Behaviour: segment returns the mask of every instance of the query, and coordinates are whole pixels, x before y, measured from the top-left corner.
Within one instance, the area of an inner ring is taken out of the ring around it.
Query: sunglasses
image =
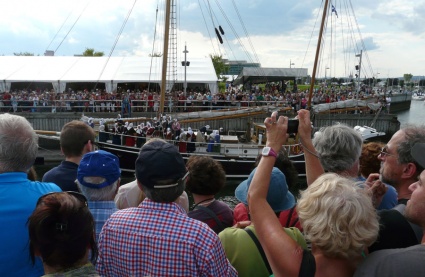
[[[381,149],[381,150],[379,154],[380,155],[382,156],[380,157],[387,157],[391,156],[393,157],[397,157],[397,155],[391,154],[387,152],[385,151],[387,151],[386,147],[382,148]]]
[[[65,191],[63,192],[51,192],[41,196],[38,200],[36,206],[38,206],[43,200],[44,199],[48,196],[55,194],[65,193],[70,195],[74,197],[82,203],[87,207],[88,206],[88,202],[86,197],[82,194],[78,192],[72,191]]]

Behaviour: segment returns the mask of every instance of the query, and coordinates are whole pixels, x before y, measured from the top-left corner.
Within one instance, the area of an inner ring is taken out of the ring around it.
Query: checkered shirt
[[[93,216],[95,223],[96,236],[96,240],[97,242],[102,228],[104,224],[114,212],[118,211],[118,209],[117,209],[114,201],[88,201],[88,205],[89,209]]]
[[[218,237],[206,224],[188,217],[183,209],[175,203],[156,203],[146,198],[138,207],[121,210],[113,214],[103,227],[99,240],[99,256],[96,267],[101,276],[171,276],[175,277],[200,276],[237,276],[237,272],[231,265],[227,259],[220,241]]]

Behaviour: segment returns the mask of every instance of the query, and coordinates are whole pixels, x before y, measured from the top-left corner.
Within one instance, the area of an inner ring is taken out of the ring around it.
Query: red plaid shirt
[[[146,198],[137,208],[121,210],[113,214],[105,224],[99,238],[99,256],[96,269],[103,276],[200,276],[237,276],[237,272],[231,265],[227,259],[220,241],[218,237],[206,224],[188,217],[183,209],[175,203],[156,203]]]

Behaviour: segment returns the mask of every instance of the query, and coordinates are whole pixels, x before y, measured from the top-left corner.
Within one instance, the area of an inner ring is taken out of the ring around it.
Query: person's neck
[[[71,162],[76,164],[79,165],[82,158],[82,156],[77,156],[79,157],[66,157],[65,161]]]
[[[88,263],[88,255],[89,251],[87,249],[86,253],[83,258],[78,261],[73,265],[67,268],[56,267],[54,266],[50,266],[45,263],[43,263],[45,274],[62,273],[70,271],[81,267]]]
[[[406,180],[399,186],[393,186],[396,188],[398,196],[398,199],[410,199],[411,197],[412,192],[409,190],[409,186],[413,183],[417,181],[413,180]]]
[[[192,194],[194,200],[194,204],[196,205],[209,204],[214,200],[214,195],[201,195],[192,193]]]
[[[314,256],[316,263],[316,272],[325,273],[325,276],[353,276],[354,273],[358,265],[362,260],[362,256],[354,257],[350,258],[330,257],[326,256],[323,252],[312,245],[312,253]]]

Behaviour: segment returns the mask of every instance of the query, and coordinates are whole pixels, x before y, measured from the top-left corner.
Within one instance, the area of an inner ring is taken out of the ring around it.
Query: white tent
[[[5,91],[9,91],[13,82],[51,82],[55,91],[64,92],[67,83],[72,82],[98,82],[105,83],[106,91],[111,92],[117,88],[118,83],[156,83],[161,85],[162,67],[162,58],[138,57],[105,57],[41,56],[0,56],[0,92]],[[217,77],[211,60],[208,56],[204,58],[190,58],[190,66],[186,66],[186,79],[187,83],[206,84],[213,93],[218,92]],[[183,83],[185,78],[184,67],[179,63],[176,68],[177,73],[175,82]]]

